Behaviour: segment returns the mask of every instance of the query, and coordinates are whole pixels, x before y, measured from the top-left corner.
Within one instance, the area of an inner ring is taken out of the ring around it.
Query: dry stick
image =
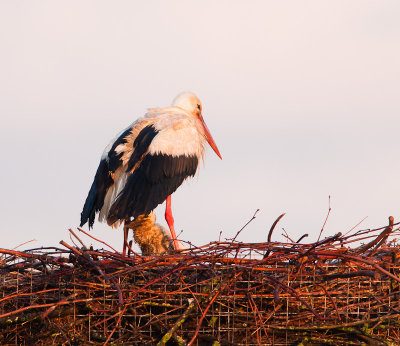
[[[378,236],[377,241],[381,236],[381,238],[379,241],[370,252],[368,255],[369,256],[370,256],[381,247],[383,243],[385,243],[387,239],[393,231],[394,224],[394,220],[393,216],[389,216],[389,226],[385,228],[385,230]]]
[[[338,253],[334,256],[338,257],[350,259],[354,260],[358,262],[362,262],[368,264],[372,266],[382,273],[390,277],[399,282],[400,282],[400,278],[392,274],[380,266],[376,263],[372,261],[359,256],[350,255],[342,253]],[[329,256],[330,254],[332,257],[332,252],[321,250],[315,254],[319,254],[323,255],[325,254]]]
[[[332,297],[327,290],[324,285],[317,285],[320,287],[324,290],[325,294],[327,295],[335,309],[339,322],[341,320],[340,317],[338,310],[337,304],[336,303],[333,299]]]
[[[374,235],[369,235],[371,236],[368,236],[357,238],[350,240],[346,240],[348,239],[347,237],[345,238],[341,237],[340,242],[341,240],[341,245],[347,245],[356,242],[360,242],[364,240],[374,238],[374,239],[378,236]],[[357,250],[352,250],[355,251]]]
[[[24,252],[17,251],[0,248],[0,253],[5,254],[14,255],[12,256],[28,258],[40,259],[42,257],[39,255],[31,254]]]
[[[92,259],[85,251],[80,251],[82,252],[79,252],[81,256],[82,257],[88,261],[100,274],[106,281],[106,282],[110,282],[110,280],[109,278],[104,272]],[[75,233],[71,230],[69,231],[80,241],[83,246],[83,250],[88,250],[81,240],[77,237],[76,237]],[[65,246],[68,244],[62,241],[59,243]],[[72,247],[68,247],[68,248],[73,249]]]
[[[225,251],[227,245],[215,244],[210,249],[204,248],[203,252],[196,252],[196,261],[193,262],[198,265],[205,262],[210,263],[216,263],[220,262],[227,263],[240,263],[227,258],[223,259],[218,259],[219,253]],[[288,249],[287,247],[293,244],[281,244],[273,248],[278,250],[280,255],[276,255],[276,251],[274,254],[274,258],[278,257],[280,262],[283,261],[293,259],[300,254],[309,248],[313,244],[305,245],[296,244],[296,249]],[[316,256],[320,259],[342,258],[347,259],[346,254],[340,254],[338,247],[330,251],[324,251],[320,248],[312,251],[312,254]],[[352,260],[347,262],[349,268],[352,262],[357,264],[363,266],[363,256],[353,256]],[[245,264],[247,269],[251,269],[260,264],[267,263],[260,261],[258,263],[255,261],[246,261]],[[251,249],[252,244],[236,244],[231,245],[233,249],[244,249],[248,248]],[[384,263],[384,259],[380,259],[379,257],[370,258],[370,262],[378,266],[382,263]],[[168,258],[170,259],[164,260],[162,265],[166,266],[169,262],[173,261],[173,257]],[[149,261],[144,264],[149,266],[147,270],[153,268],[154,261],[149,263]],[[261,248],[270,245],[265,243],[257,245]],[[384,249],[379,255],[385,255],[389,250]],[[120,258],[119,256],[111,254],[111,258]],[[381,246],[382,242],[378,242],[376,246]],[[205,264],[200,268],[206,268]],[[350,249],[345,250],[351,253]],[[321,245],[321,241],[316,244]],[[147,267],[142,267],[144,271]],[[300,291],[300,296],[304,297]],[[100,253],[99,253],[100,256],[105,256]],[[127,263],[127,258],[124,263]],[[26,261],[25,264],[29,264]]]
[[[181,266],[180,268],[178,265],[178,267],[168,272],[162,276],[155,279],[149,282],[142,287],[133,292],[132,296],[127,300],[127,303],[132,301],[138,293],[142,292],[143,291],[148,287],[162,280],[171,275],[177,271],[184,269],[190,268],[189,266],[187,267]]]
[[[310,310],[316,318],[320,320],[324,320],[315,310],[312,306],[303,299],[300,296],[295,289],[289,286],[283,285],[281,286],[287,291],[292,293],[292,296],[295,296],[299,302],[300,302]],[[272,277],[268,277],[269,280],[275,282],[276,285],[281,284],[283,283],[279,281],[276,278]]]
[[[319,241],[323,231],[326,224],[331,211],[330,201],[331,197],[329,194],[329,209],[324,223],[321,230],[317,241]]]
[[[35,240],[37,239],[34,239],[30,240],[18,245],[12,249],[14,250],[18,248],[31,242],[37,241]]]
[[[352,278],[361,276],[365,276],[373,278],[375,278],[376,274],[374,271],[370,270],[359,270],[359,271],[347,273],[343,273],[327,274],[319,276],[321,277],[323,281],[327,281],[338,278]]]
[[[257,336],[257,341],[258,345],[261,345],[260,334],[259,332],[260,328],[258,325],[257,315],[254,309],[252,302],[250,300],[251,295],[250,295],[248,291],[247,294],[248,302],[250,306],[253,313],[256,325],[256,329],[252,334],[253,336],[255,332]]]
[[[343,235],[344,237],[358,226],[364,221],[367,220],[365,219],[369,217],[367,216],[365,217],[355,225],[348,231]]]
[[[232,244],[235,241],[238,236],[248,225],[249,224],[256,218],[256,215],[259,211],[259,209],[257,209],[254,214],[252,218],[240,229],[232,240]]]
[[[365,306],[367,309],[368,310],[371,306],[370,295],[368,295],[367,300],[356,303],[346,305],[339,308],[338,309],[339,311],[343,311],[346,313],[347,313],[349,309]],[[392,297],[396,297],[398,295],[397,291],[389,294],[385,294],[384,298],[389,299]],[[375,304],[373,306],[376,308],[381,306],[383,305],[379,305]],[[369,293],[370,293],[370,291],[366,292]],[[393,299],[392,302],[394,302]],[[400,312],[400,311],[398,312],[399,314]]]
[[[75,293],[73,294],[67,298],[56,303],[52,306],[46,310],[46,312],[42,314],[42,318],[45,319],[48,315],[50,313],[56,309],[56,307],[61,305],[68,304],[70,302],[72,302],[68,299],[75,298],[78,294],[79,293]]]
[[[71,234],[69,234],[70,239],[73,244],[75,247],[75,248],[79,248],[77,244],[75,243],[74,239],[73,239]]]
[[[202,314],[203,311],[201,307],[200,303],[196,296],[191,289],[189,285],[188,285],[183,281],[181,277],[180,276],[180,281],[182,285],[184,285],[187,290],[189,291],[192,296],[194,300],[197,304],[198,307]]]
[[[50,307],[54,305],[53,303],[48,303],[46,304],[32,305],[21,308],[7,313],[1,314],[0,317],[1,318],[16,314],[24,311],[32,309],[36,309],[46,307]],[[71,303],[87,302],[95,300],[92,298],[88,298],[86,299],[76,299],[78,300],[60,302],[60,305],[73,304]]]
[[[286,277],[286,274],[285,276],[279,279],[275,286],[274,291],[274,298],[277,302],[279,299],[279,294],[280,288],[283,282],[283,281]]]
[[[127,307],[125,306],[123,310],[119,312],[121,313],[120,314],[115,326],[105,342],[104,342],[103,346],[107,345],[112,336],[116,330],[116,329],[120,323],[123,316],[125,312]]]
[[[255,309],[255,313],[256,313],[255,317],[257,318],[258,316],[262,329],[263,329],[266,336],[268,335],[267,331],[266,331],[264,323],[263,323],[261,315],[257,306],[251,293],[249,291],[248,296],[250,299]]]
[[[115,280],[108,277],[104,272],[92,259],[85,251],[81,252],[75,249],[63,241],[60,241],[60,244],[66,247],[72,251],[76,254],[82,257],[88,261],[99,273],[104,279],[108,284],[108,282],[112,283],[116,290],[117,290],[119,302],[122,305],[124,302],[122,292],[119,286]],[[74,236],[76,236],[74,232],[71,229],[70,231]],[[87,249],[83,243],[82,243],[85,248]],[[78,237],[76,238],[80,241]]]
[[[20,297],[38,295],[42,293],[46,293],[54,291],[59,291],[58,287],[53,289],[48,289],[35,292],[31,292],[23,293],[20,292],[9,296],[6,296],[0,299],[0,302],[15,298],[16,297]]]
[[[196,298],[192,298],[189,302],[188,306],[184,312],[176,322],[173,327],[171,327],[168,331],[157,344],[157,346],[165,345],[172,336],[176,331],[185,321],[192,311],[198,304],[199,308],[202,301],[207,296],[202,296],[199,300],[194,296]],[[215,278],[214,278],[209,286],[204,289],[204,291],[206,291],[210,289],[215,280]]]
[[[195,299],[191,300],[188,306],[185,311],[174,325],[173,327],[168,330],[168,331],[157,344],[157,346],[160,346],[165,345],[172,336],[180,326],[184,323],[186,319],[190,314],[191,312],[196,306]]]
[[[285,234],[281,233],[281,235],[287,239],[292,243],[296,243],[295,242],[294,240],[290,238],[288,234],[284,228],[281,229],[285,232]]]
[[[212,303],[217,297],[221,290],[222,284],[223,286],[224,281],[220,281],[208,296],[207,295],[201,296],[199,300],[193,299],[190,301],[188,306],[184,312],[179,318],[173,326],[168,330],[157,344],[157,346],[161,346],[166,344],[179,327],[185,322],[187,318],[193,310],[198,304],[200,309],[200,304],[204,299],[208,299]],[[198,328],[197,328],[194,336],[188,344],[189,346],[193,342],[196,337],[202,321],[208,309],[211,306],[210,303],[202,313],[202,317],[198,324]],[[217,278],[213,278],[208,286],[203,289],[204,293],[208,293],[211,289],[212,285],[219,279]],[[242,272],[240,272],[234,276],[236,277]]]
[[[356,238],[356,242],[357,240],[356,236],[367,235],[367,237],[374,237],[374,235],[371,235],[371,233],[380,231],[384,230],[387,226],[384,226],[384,227],[373,229],[360,230],[353,234],[348,236],[343,237],[342,236],[343,240],[347,240],[351,238]],[[400,222],[396,223],[394,223],[393,226],[396,226],[400,224]],[[400,228],[396,228],[394,232],[399,230]],[[363,239],[365,239],[364,237]]]
[[[88,250],[86,246],[82,241],[75,233],[76,232],[72,231],[72,229],[69,229],[69,231],[81,244],[85,250]]]
[[[205,317],[207,312],[215,300],[218,296],[220,292],[220,290],[219,290],[215,292],[215,293],[204,310],[200,318],[196,329],[194,335],[188,344],[188,346],[191,346],[197,337],[199,331],[201,327],[202,322]]]
[[[337,239],[341,237],[342,235],[340,232],[335,235],[324,239],[325,240],[319,241],[318,241],[311,246],[303,255],[304,256],[308,254],[314,249],[321,245],[322,245],[337,241]]]
[[[120,315],[121,311],[121,310],[112,315],[105,318],[104,319],[97,322],[92,325],[92,327],[96,327],[114,318],[119,315]],[[99,312],[111,311],[111,309],[107,309],[109,310],[96,310]]]
[[[383,230],[388,226],[383,226],[378,228],[372,229],[367,229],[358,231],[357,234],[361,234],[370,232]],[[398,223],[394,223],[393,226],[397,226],[400,225],[400,222],[396,222]]]
[[[343,329],[349,327],[353,327],[361,325],[368,324],[380,321],[384,322],[400,318],[400,314],[394,314],[394,315],[382,317],[383,316],[367,320],[363,320],[352,322],[346,323],[342,323],[335,325],[323,325],[319,326],[301,327],[290,326],[286,327],[275,326],[271,325],[266,328],[276,330],[281,330],[294,332],[303,331],[325,331],[335,329]]]
[[[360,254],[364,252],[370,248],[376,245],[375,249],[376,248],[377,248],[385,241],[392,231],[393,229],[394,220],[393,216],[389,216],[389,224],[378,236],[378,237],[369,243],[359,248],[359,249],[355,252]]]
[[[298,244],[305,238],[309,236],[309,234],[303,234],[296,242],[296,244]]]
[[[60,244],[64,246],[70,250],[76,255],[83,257],[82,253],[76,249],[72,247],[67,243],[62,240],[62,241],[59,242]]]
[[[234,277],[226,281],[220,281],[216,287],[214,289],[209,295],[206,299],[210,301],[209,302],[207,306],[204,310],[201,316],[197,325],[197,327],[193,336],[191,340],[189,341],[188,346],[191,346],[197,337],[199,331],[201,327],[202,322],[205,317],[208,310],[211,306],[212,304],[218,296],[232,280],[233,280],[242,275],[242,271],[241,271],[234,275]]]
[[[271,242],[272,234],[273,231],[277,224],[280,220],[286,213],[283,213],[275,220],[270,229],[268,234],[267,241],[269,243]],[[268,249],[264,255],[263,258],[265,258],[269,256],[270,250]]]
[[[386,306],[384,307],[388,308],[398,314],[400,313],[400,311],[387,304],[386,304],[379,299],[380,298],[375,297],[375,295],[371,295],[372,298],[376,301],[382,306]]]
[[[105,245],[111,249],[115,252],[118,253],[118,251],[116,250],[111,246],[105,242],[100,240],[97,238],[96,238],[85,231],[78,227],[77,229],[81,232],[93,239]]]
[[[276,220],[275,220],[270,229],[268,235],[267,242],[269,243],[271,242],[272,234],[273,231],[277,224],[286,213],[281,214]]]

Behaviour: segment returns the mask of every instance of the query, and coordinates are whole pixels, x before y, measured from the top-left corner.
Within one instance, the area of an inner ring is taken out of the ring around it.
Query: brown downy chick
[[[140,215],[133,220],[129,225],[129,228],[133,229],[135,242],[139,245],[143,255],[147,256],[156,254],[160,254],[165,253],[169,251],[174,250],[173,243],[170,234],[167,229],[160,225],[155,223],[156,219],[155,215],[152,211],[149,215]]]

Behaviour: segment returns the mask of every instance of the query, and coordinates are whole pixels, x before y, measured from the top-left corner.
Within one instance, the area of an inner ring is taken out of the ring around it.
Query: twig
[[[303,234],[296,242],[296,244],[300,243],[303,239],[309,236],[308,234]]]
[[[175,323],[161,339],[157,344],[157,346],[165,345],[172,336],[176,331],[185,321],[195,307],[203,301],[207,296],[203,296],[199,301],[198,299],[197,305],[195,298],[190,301],[188,306],[184,312],[178,319]],[[209,293],[213,284],[215,284],[216,280],[217,279],[213,279],[210,284],[206,287],[203,289],[204,293]],[[222,281],[220,281],[214,289],[211,294],[211,296],[213,292],[217,293],[219,288],[221,287]],[[188,345],[192,344],[190,343],[190,341]],[[197,333],[195,333],[196,337]]]
[[[330,243],[332,243],[338,240],[342,235],[340,232],[335,235],[330,237],[328,237],[321,241],[319,241],[315,243],[303,254],[304,256],[308,255],[311,251],[319,246]]]
[[[242,275],[242,271],[234,275],[234,277],[224,281],[220,281],[213,290],[208,296],[207,298],[208,304],[204,310],[197,324],[197,327],[191,340],[189,341],[188,346],[191,346],[196,339],[202,323],[203,319],[204,319],[207,312],[211,305],[215,300],[221,292],[226,287],[229,282],[238,277]]]
[[[72,251],[77,255],[82,257],[88,261],[99,273],[104,279],[107,282],[111,282],[116,289],[118,294],[119,302],[122,305],[124,302],[121,290],[119,286],[115,281],[115,280],[109,278],[104,272],[93,260],[87,253],[85,250],[82,252],[79,251],[70,246],[66,243],[64,241],[60,241],[60,244],[63,245]],[[70,233],[74,234],[72,231]]]
[[[127,307],[124,307],[124,309],[120,311],[118,319],[112,331],[105,342],[104,342],[103,346],[106,346],[114,333],[115,333],[116,329],[119,325],[125,312]]]
[[[75,233],[72,229],[69,229],[69,231],[81,244],[86,251],[87,249],[86,245],[82,242],[82,241]]]
[[[232,244],[233,243],[241,232],[256,218],[256,215],[259,211],[259,209],[257,209],[251,219],[237,232],[235,236],[232,240]]]
[[[399,236],[397,223],[389,219],[389,224],[381,228],[360,231],[346,236],[339,234],[304,245],[304,236],[297,241],[268,242],[252,243],[233,241],[217,241],[201,246],[194,246],[185,253],[143,257],[133,256],[129,258],[110,250],[89,250],[73,232],[69,232],[79,247],[61,241],[66,248],[40,248],[22,251],[0,249],[0,313],[0,343],[5,344],[36,337],[38,343],[52,342],[58,344],[79,343],[154,344],[154,337],[161,337],[167,330],[163,343],[174,338],[177,343],[189,340],[195,344],[210,344],[216,340],[222,343],[275,344],[293,343],[302,340],[314,343],[345,344],[349,341],[372,343],[390,342],[400,344],[400,325],[396,322],[400,317],[400,245],[394,240],[389,242],[390,237]],[[353,248],[348,245],[366,239],[368,244]],[[125,299],[123,307],[118,304],[123,295]],[[269,257],[262,258],[269,251]]]
[[[290,242],[295,243],[295,241],[289,237],[288,233],[286,231],[283,227],[282,229],[285,234],[282,233],[281,235],[283,236],[290,241]]]
[[[389,224],[378,236],[378,237],[369,243],[359,248],[359,249],[355,251],[360,254],[364,252],[370,248],[376,245],[376,248],[380,246],[387,238],[389,236],[393,229],[394,220],[393,216],[389,216]]]
[[[355,225],[348,231],[343,235],[344,237],[348,235],[347,234],[351,232],[352,231],[357,227],[364,221],[369,217],[367,216],[365,217]]]
[[[81,232],[93,239],[105,245],[111,249],[115,252],[118,253],[118,251],[116,250],[111,246],[105,242],[97,238],[96,238],[85,231],[78,227],[77,229]]]
[[[331,200],[331,196],[329,194],[329,207],[328,212],[326,218],[322,227],[317,241],[319,241],[323,231],[326,224],[331,211],[330,200]]]
[[[267,241],[269,244],[271,241],[273,231],[277,224],[280,220],[286,213],[283,213],[275,220],[270,229],[268,234]],[[270,250],[267,250],[263,258],[265,258],[269,256]]]
[[[29,243],[32,242],[36,241],[36,239],[32,239],[32,240],[27,241],[20,244],[13,248],[13,250],[15,250],[20,247]]]
[[[272,233],[277,224],[286,213],[284,213],[282,214],[275,220],[270,229],[268,235],[267,241],[271,243]]]

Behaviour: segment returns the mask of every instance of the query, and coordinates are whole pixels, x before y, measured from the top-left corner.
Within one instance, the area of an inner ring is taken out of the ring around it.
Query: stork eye
[[[200,111],[201,107],[200,104],[197,104],[197,107]]]

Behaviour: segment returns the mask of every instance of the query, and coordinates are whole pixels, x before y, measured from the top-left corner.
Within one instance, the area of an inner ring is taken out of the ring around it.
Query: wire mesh
[[[36,249],[21,252],[1,249],[0,344],[46,344],[50,343],[131,344],[255,345],[320,344],[383,344],[400,342],[400,280],[399,247],[387,237],[397,235],[393,223],[380,229],[363,231],[351,236],[336,235],[311,244],[267,242],[263,243],[215,242],[203,247],[169,255],[144,257],[139,255],[125,257],[116,252],[75,247]],[[353,249],[347,245],[366,238],[371,241]]]

